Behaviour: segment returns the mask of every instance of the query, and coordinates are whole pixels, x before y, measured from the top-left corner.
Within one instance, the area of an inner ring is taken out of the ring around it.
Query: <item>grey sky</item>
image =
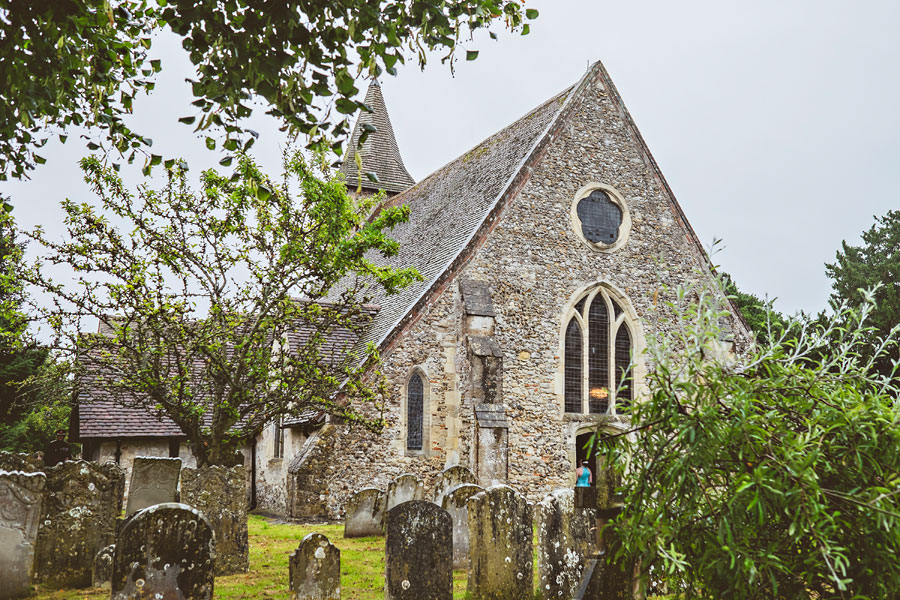
[[[527,0],[542,13],[528,37],[502,35],[497,43],[482,38],[464,46],[481,51],[476,62],[457,61],[456,77],[435,59],[423,73],[411,64],[383,80],[383,90],[403,157],[412,175],[419,180],[580,78],[591,61],[602,60],[702,242],[722,237],[726,248],[714,258],[747,292],[778,297],[777,308],[789,312],[822,310],[831,289],[823,271],[844,239],[857,244],[859,233],[872,225],[873,217],[898,206],[896,184],[900,171],[900,35],[900,1],[756,0],[752,2],[647,0],[627,2]],[[163,38],[157,44],[164,72],[154,96],[137,104],[134,125],[154,138],[154,152],[186,157],[195,173],[219,160],[177,118],[191,113],[189,90],[182,80],[191,73],[178,48]],[[42,223],[50,231],[61,229],[58,203],[62,198],[91,199],[74,163],[85,151],[72,134],[68,144],[47,147],[48,163],[32,173],[32,181],[0,183],[0,192],[12,195],[17,219],[26,228]],[[252,125],[263,132],[255,153],[267,169],[276,170],[285,140],[271,120],[255,118]]]

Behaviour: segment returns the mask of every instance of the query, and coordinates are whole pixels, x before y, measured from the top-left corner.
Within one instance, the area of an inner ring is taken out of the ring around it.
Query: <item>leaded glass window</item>
[[[582,363],[582,335],[581,328],[576,318],[573,317],[570,321],[565,334],[565,412],[582,412],[583,394]]]
[[[633,399],[632,367],[632,339],[625,312],[621,305],[601,286],[587,293],[575,303],[574,312],[567,325],[564,334],[564,397],[565,413],[577,413],[604,414],[613,412],[613,407],[626,407]]]
[[[410,379],[407,388],[407,450],[422,450],[423,444],[423,416],[424,386],[422,378],[418,373],[414,373]]]
[[[591,242],[609,245],[615,243],[619,235],[619,228],[622,223],[623,217],[621,208],[614,202],[604,190],[596,189],[578,202],[576,210],[584,237]]]

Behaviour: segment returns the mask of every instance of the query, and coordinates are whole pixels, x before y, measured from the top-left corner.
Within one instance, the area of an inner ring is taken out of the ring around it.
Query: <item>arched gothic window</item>
[[[623,310],[619,303],[609,295],[602,286],[589,292],[576,303],[573,314],[566,325],[564,336],[564,403],[566,413],[579,413],[604,414],[616,412],[615,407],[621,409],[633,400],[632,367],[633,338]]]
[[[422,450],[423,446],[423,423],[424,383],[419,373],[414,373],[410,378],[407,387],[407,450]]]

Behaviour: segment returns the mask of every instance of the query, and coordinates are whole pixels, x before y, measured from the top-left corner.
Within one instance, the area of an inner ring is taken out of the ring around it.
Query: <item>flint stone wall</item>
[[[385,511],[385,493],[375,488],[365,488],[350,497],[345,508],[345,517],[344,538],[375,536],[383,536],[383,530]]]
[[[469,538],[468,505],[468,500],[485,489],[475,484],[463,484],[449,491],[442,499],[442,507],[451,516],[453,531],[453,567],[457,569],[468,568]]]
[[[215,549],[214,533],[206,517],[196,509],[180,503],[162,503],[142,510],[129,518],[123,526],[116,544],[111,585],[111,600],[130,600],[136,598],[182,598],[194,600],[209,600],[213,597]]]
[[[389,511],[386,516],[385,571],[385,600],[452,600],[452,521],[448,513],[433,503],[420,500],[412,500],[400,504]]]
[[[200,510],[209,521],[215,534],[216,544],[215,575],[224,575],[247,572],[249,568],[249,551],[247,513],[248,508],[245,493],[245,471],[243,466],[236,466],[229,468],[221,466],[210,466],[197,469],[182,469],[181,474],[181,496],[182,502]]]
[[[26,473],[19,471],[0,471],[0,575],[0,598],[11,598],[30,593],[34,559],[34,551],[38,528],[42,499],[46,479],[43,473]]]
[[[596,549],[596,519],[594,510],[575,508],[574,489],[561,489],[550,493],[537,504],[536,513],[538,544],[538,573],[540,594],[543,599],[573,598],[580,582],[585,562]]]
[[[289,584],[292,600],[340,600],[340,550],[330,543],[326,536],[318,533],[311,533],[304,537],[295,551],[289,557]]]
[[[471,497],[468,502],[469,536],[469,572],[467,591],[472,600],[533,600],[532,510],[524,497],[509,486],[501,485],[492,487]]]
[[[341,482],[335,475],[341,468],[340,462],[334,458],[340,454],[335,452],[338,433],[337,428],[331,424],[325,424],[305,441],[299,453],[291,462],[288,468],[287,483],[287,502],[288,516],[295,519],[331,519],[337,516],[338,501],[341,505],[346,499],[348,490],[346,482]],[[325,482],[335,482],[346,495],[332,497],[333,488]]]
[[[125,475],[114,463],[99,464],[80,460],[64,462],[44,470],[47,480],[35,553],[34,581],[45,582],[56,588],[83,588],[91,586],[94,558],[99,550],[115,541],[116,519],[122,511]]]
[[[131,481],[128,492],[126,514],[130,516],[138,511],[156,504],[175,502],[182,462],[180,458],[144,457],[135,457],[131,473]]]
[[[393,508],[405,502],[424,499],[424,484],[419,478],[412,474],[404,474],[391,481],[387,488],[385,504],[385,508],[386,512],[390,512]]]
[[[465,484],[476,484],[476,477],[468,468],[458,465],[445,468],[437,477],[434,484],[432,492],[432,497],[435,504],[442,506],[444,496],[451,490]]]

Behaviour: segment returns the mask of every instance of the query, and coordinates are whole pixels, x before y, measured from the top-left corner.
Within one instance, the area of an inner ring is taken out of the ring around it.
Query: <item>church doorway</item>
[[[590,470],[593,475],[594,486],[598,480],[597,461],[597,454],[595,445],[592,441],[595,431],[587,431],[576,436],[576,461],[573,469],[577,469],[581,465],[584,460],[588,461]]]

